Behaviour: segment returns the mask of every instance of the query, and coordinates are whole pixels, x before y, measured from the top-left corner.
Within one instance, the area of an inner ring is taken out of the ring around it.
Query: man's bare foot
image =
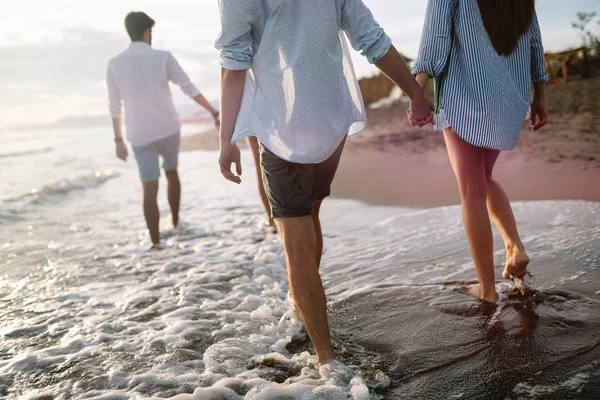
[[[496,291],[495,290],[491,293],[483,294],[479,285],[477,285],[468,288],[469,293],[473,296],[480,300],[492,303],[496,303],[498,300],[498,296]]]
[[[502,276],[506,279],[512,279],[511,275],[515,277],[521,278],[525,276],[527,272],[527,267],[530,261],[523,247],[514,246],[514,247],[508,249],[506,256],[506,264],[505,269]]]

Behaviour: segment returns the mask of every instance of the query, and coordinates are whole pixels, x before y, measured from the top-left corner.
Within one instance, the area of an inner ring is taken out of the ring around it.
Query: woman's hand
[[[417,126],[422,127],[430,123],[434,124],[432,112],[434,110],[434,106],[431,101],[430,101],[424,97],[424,92],[430,77],[427,73],[418,73],[415,78],[422,91],[423,95],[416,99],[411,99],[411,103],[408,112],[409,123],[413,126]]]
[[[535,99],[535,97],[531,105],[531,115],[530,122],[532,129],[532,131],[536,131],[540,129],[546,125],[548,121],[548,110],[544,99]]]

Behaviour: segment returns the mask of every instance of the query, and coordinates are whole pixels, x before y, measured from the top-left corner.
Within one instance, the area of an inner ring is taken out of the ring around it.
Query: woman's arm
[[[534,83],[534,93],[533,100],[531,106],[531,110],[530,123],[533,131],[537,131],[546,125],[548,121],[548,111],[545,99],[545,86],[543,82],[538,83]]]
[[[541,32],[537,15],[535,15],[532,22],[531,33],[531,78],[533,85],[533,98],[531,106],[531,118],[530,122],[533,131],[536,131],[545,126],[548,120],[548,111],[545,99],[545,88],[544,83],[550,79],[546,69],[544,50],[542,42]]]
[[[544,50],[542,40],[541,32],[537,15],[534,15],[531,28],[531,79],[533,83],[542,83],[549,80],[549,74],[547,73],[545,59]]]
[[[440,76],[444,71],[448,56],[451,50],[453,27],[453,20],[457,7],[457,0],[429,0],[427,8],[421,41],[418,56],[412,71],[413,75],[418,75],[417,79],[422,86],[426,84],[428,79]]]
[[[394,46],[391,46],[388,52],[375,65],[391,80],[403,91],[407,94],[410,99],[409,120],[412,125],[417,125],[421,127],[433,122],[433,117],[432,112],[434,108],[432,103],[424,97],[424,91],[414,79],[406,65],[403,59]]]

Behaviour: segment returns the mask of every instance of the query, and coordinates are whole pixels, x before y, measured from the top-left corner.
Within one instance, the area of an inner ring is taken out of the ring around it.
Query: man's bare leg
[[[518,232],[516,222],[509,199],[499,183],[492,178],[492,174],[495,163],[501,151],[486,150],[485,153],[485,162],[487,182],[487,207],[490,215],[494,223],[500,232],[504,241],[506,250],[506,265],[503,274],[503,278],[510,279],[510,275],[522,278],[525,274],[530,260],[526,253]]]
[[[157,202],[157,198],[159,185],[158,179],[153,181],[145,182],[143,184],[143,208],[147,226],[153,244],[160,244],[159,223],[160,215]]]
[[[168,185],[168,199],[171,211],[173,227],[177,227],[179,222],[179,216],[181,193],[181,186],[180,181],[177,170],[173,171],[165,171],[166,176]]]
[[[268,225],[273,226],[275,225],[274,221],[271,215],[271,210],[269,202],[262,179],[261,166],[259,147],[258,139],[255,137],[247,137],[247,144],[252,153],[256,167],[256,171],[258,179],[258,187],[260,196],[266,213],[268,218]]]
[[[484,150],[471,145],[464,141],[450,129],[444,129],[444,135],[449,156],[460,190],[462,203],[464,224],[472,255],[476,268],[480,284],[478,288],[474,288],[471,292],[477,298],[491,302],[496,302],[498,297],[495,288],[493,249],[493,238],[489,216],[486,205],[487,193],[487,182],[485,173]]]
[[[278,229],[281,234],[286,256],[290,291],[301,319],[316,350],[318,363],[326,363],[335,359],[335,354],[332,347],[327,319],[326,298],[315,257],[317,250],[315,228],[312,216],[292,218],[276,218],[275,221]]]
[[[315,200],[313,207],[313,211],[312,213],[314,229],[316,238],[316,257],[315,259],[317,264],[317,268],[320,268],[323,250],[323,238],[319,214],[321,205],[323,200]]]

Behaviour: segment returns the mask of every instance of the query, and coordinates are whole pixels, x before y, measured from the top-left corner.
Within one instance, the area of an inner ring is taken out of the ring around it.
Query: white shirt
[[[193,98],[200,93],[172,55],[166,51],[156,50],[144,42],[132,42],[129,48],[110,60],[108,64],[106,80],[108,89],[110,113],[113,118],[120,118],[123,101],[125,108],[125,118],[127,139],[133,145],[142,146],[180,132],[181,124],[173,102],[169,85],[170,81],[180,86],[184,93]]]
[[[260,142],[280,158],[296,163],[313,164],[326,160],[337,148],[346,135],[356,134],[366,127],[366,114],[344,33],[348,36],[353,47],[363,53],[373,64],[387,53],[391,45],[391,40],[376,22],[368,8],[359,0],[296,1],[288,0],[220,0],[222,32],[216,42],[216,47],[220,52],[221,67],[231,70],[249,70],[232,141],[249,136],[256,136]]]

